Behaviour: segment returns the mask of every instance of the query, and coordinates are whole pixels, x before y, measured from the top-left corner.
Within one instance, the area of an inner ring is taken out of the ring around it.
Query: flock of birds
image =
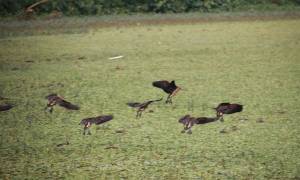
[[[180,118],[178,122],[183,124],[184,128],[182,131],[182,134],[186,132],[190,134],[192,133],[191,128],[196,124],[203,124],[218,121],[216,120],[224,121],[223,116],[225,114],[232,114],[237,112],[241,112],[243,109],[243,105],[237,104],[225,103],[221,103],[215,108],[216,112],[216,117],[193,117],[188,114]],[[53,93],[45,97],[48,101],[46,106],[45,111],[52,113],[55,105],[58,105],[67,109],[72,110],[79,110],[80,107],[69,102],[62,97],[57,94]],[[152,83],[153,86],[161,89],[168,94],[167,100],[164,102],[168,104],[172,104],[172,98],[183,88],[177,87],[174,80],[170,82],[165,80],[157,81]],[[79,125],[84,125],[83,131],[83,135],[87,134],[91,136],[90,127],[94,124],[98,125],[109,121],[113,119],[113,115],[103,115],[95,117],[82,119]],[[163,98],[160,99],[147,101],[142,103],[134,102],[130,102],[126,104],[133,108],[137,108],[136,118],[141,118],[142,114],[149,106],[151,104],[155,102],[162,101]],[[5,111],[10,109],[14,106],[10,105],[0,105],[0,111]]]

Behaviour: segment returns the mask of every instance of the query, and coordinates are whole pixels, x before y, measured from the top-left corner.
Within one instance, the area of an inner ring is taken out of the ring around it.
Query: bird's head
[[[174,87],[176,87],[176,91],[183,90],[182,87],[178,86],[175,84],[175,80],[173,80],[173,82],[172,80],[170,84]]]
[[[81,120],[82,121],[78,124],[81,125],[86,125],[88,123],[87,119],[85,119]]]
[[[57,93],[52,93],[48,95],[45,97],[47,99],[58,96]]]
[[[188,114],[180,118],[178,122],[181,123],[185,124],[188,120],[190,117],[190,115]]]

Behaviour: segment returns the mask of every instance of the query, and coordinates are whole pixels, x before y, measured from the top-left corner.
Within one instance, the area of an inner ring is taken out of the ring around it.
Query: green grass
[[[76,34],[42,35],[0,38],[0,96],[11,98],[9,102],[14,103],[16,107],[6,112],[1,112],[0,153],[0,177],[4,179],[56,179],[60,178],[75,179],[298,179],[300,175],[299,92],[300,60],[300,20],[257,21],[246,21],[146,26],[114,27],[90,30],[86,33]],[[244,112],[226,116],[224,123],[218,122],[193,127],[193,135],[181,134],[182,125],[177,122],[180,117],[186,114],[197,116],[212,116],[216,113],[210,108],[226,101],[244,104]],[[143,101],[167,96],[158,89],[152,87],[152,81],[161,79],[175,79],[178,85],[184,88],[174,99],[173,105],[166,105],[162,102],[150,107],[155,113],[145,113],[141,119],[135,119],[135,111],[125,105],[130,101]],[[56,91],[70,101],[81,106],[81,111],[68,111],[59,107],[55,108],[53,114],[42,112],[46,103],[45,96]],[[101,114],[113,114],[115,118],[111,122],[98,126],[92,126],[92,136],[82,136],[82,127],[78,125],[81,119],[96,116]],[[108,57],[123,55],[122,59],[109,61]],[[67,139],[71,145],[56,147],[58,143],[64,143]],[[264,123],[255,122],[262,117]],[[221,129],[226,129],[228,133],[220,133]],[[237,127],[236,131],[231,130],[233,126]],[[124,133],[116,133],[120,129]]]

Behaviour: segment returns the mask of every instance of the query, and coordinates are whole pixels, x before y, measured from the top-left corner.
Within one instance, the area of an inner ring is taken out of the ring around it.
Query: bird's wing
[[[195,122],[197,124],[203,124],[213,122],[219,119],[215,118],[210,118],[204,117],[200,117],[196,119]]]
[[[12,108],[13,108],[13,106],[9,104],[5,104],[7,105],[0,105],[0,111],[6,111]]]
[[[94,119],[95,118],[85,118],[84,120],[83,118],[79,124],[80,125],[85,125],[89,122],[92,123]]]
[[[8,100],[9,98],[4,97],[0,96],[0,100]]]
[[[73,104],[67,101],[62,99],[61,101],[58,101],[58,104],[63,107],[71,110],[79,110],[80,109],[79,106]]]
[[[109,121],[113,119],[113,116],[111,115],[102,115],[104,116],[99,116],[95,118],[94,123],[98,125],[99,124],[101,124],[105,122]]]
[[[151,100],[143,103],[139,105],[141,106],[140,107],[145,105],[148,104],[148,105],[155,102],[160,101],[164,98],[162,98],[155,100]]]
[[[168,81],[162,80],[164,81],[156,81],[152,83],[153,86],[159,88],[163,89],[163,90],[167,89],[170,84]]]
[[[159,98],[161,99],[153,100],[155,102],[163,100],[163,98]]]
[[[142,103],[132,102],[128,102],[130,103],[125,103],[129,106],[135,108],[140,106],[141,104]]]
[[[229,114],[236,113],[237,112],[241,112],[243,110],[243,106],[238,104],[231,104],[228,108],[226,113]]]
[[[224,103],[220,103],[218,106],[218,107],[223,106],[227,106],[231,104],[227,102]]]

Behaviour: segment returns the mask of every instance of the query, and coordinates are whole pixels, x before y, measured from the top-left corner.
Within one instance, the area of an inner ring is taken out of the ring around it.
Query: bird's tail
[[[60,102],[59,105],[66,108],[66,109],[73,110],[79,110],[80,109],[79,106],[73,104],[64,100]]]

